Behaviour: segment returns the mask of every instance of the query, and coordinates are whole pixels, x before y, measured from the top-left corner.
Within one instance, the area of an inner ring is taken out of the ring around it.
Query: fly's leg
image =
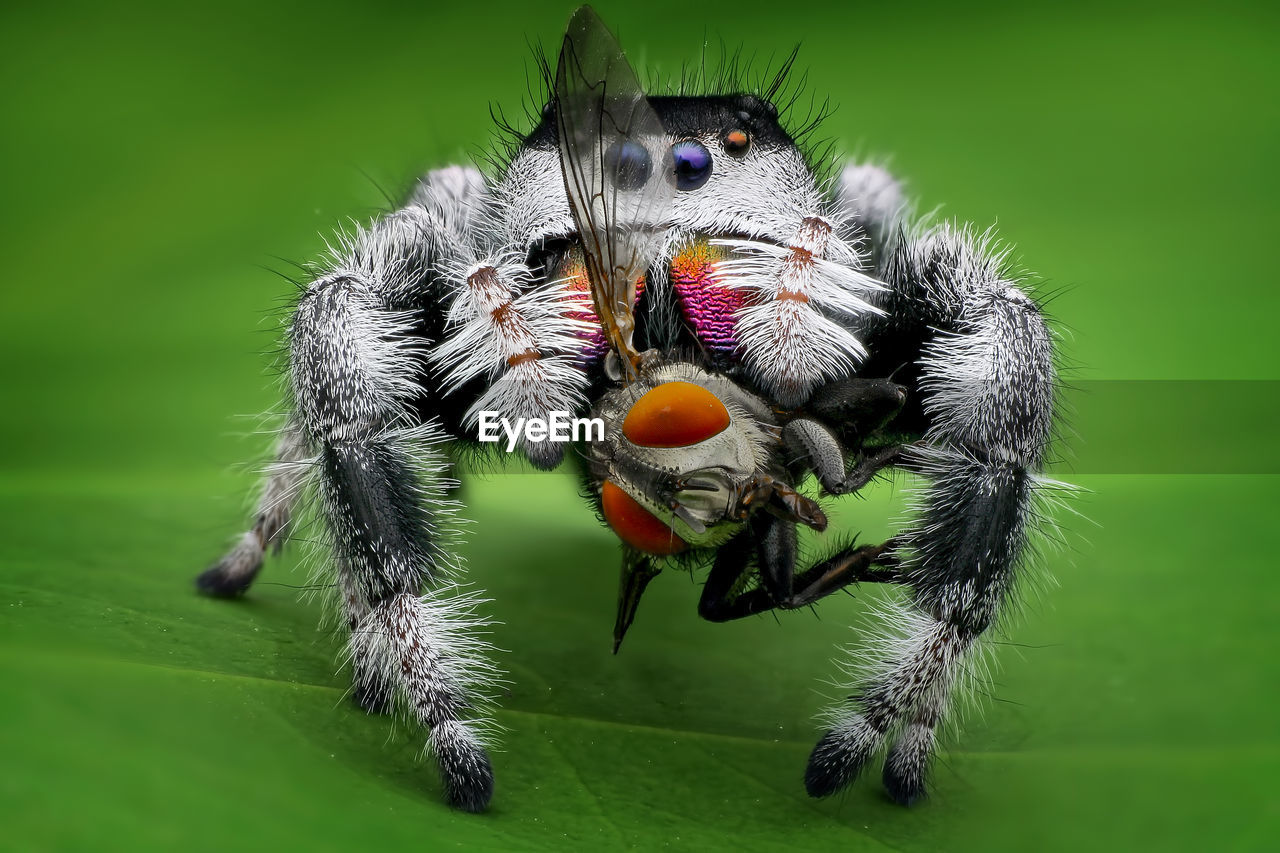
[[[713,622],[725,622],[774,610],[790,610],[805,607],[853,583],[899,583],[901,579],[894,565],[894,541],[876,546],[851,546],[799,574],[794,573],[795,552],[793,540],[789,548],[779,548],[773,531],[782,526],[791,528],[794,538],[794,524],[771,518],[768,527],[764,532],[748,530],[720,548],[699,601],[699,616]],[[756,552],[761,574],[761,585],[747,590],[751,572],[749,563],[753,548]],[[779,596],[774,588],[785,580],[789,592]]]

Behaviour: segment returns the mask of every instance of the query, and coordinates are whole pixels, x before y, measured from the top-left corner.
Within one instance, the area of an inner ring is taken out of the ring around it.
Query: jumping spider
[[[310,474],[317,482],[350,639],[356,698],[368,710],[383,710],[398,698],[425,730],[450,805],[477,812],[490,803],[494,775],[483,743],[490,648],[474,631],[473,601],[454,593],[458,569],[449,541],[451,467],[440,442],[474,443],[479,412],[543,419],[550,412],[591,413],[605,422],[605,440],[578,446],[589,500],[624,543],[614,649],[633,620],[644,587],[664,565],[709,570],[698,612],[714,622],[807,605],[854,582],[893,582],[906,591],[871,645],[879,656],[831,713],[831,724],[812,752],[804,779],[809,794],[824,797],[846,786],[888,739],[883,781],[894,800],[908,805],[923,794],[938,726],[965,662],[1009,595],[1031,525],[1031,504],[1054,416],[1053,340],[1035,303],[1012,282],[1000,255],[967,229],[912,223],[895,180],[877,166],[847,165],[829,185],[820,181],[766,95],[646,96],[613,38],[587,6],[571,19],[542,117],[494,180],[458,165],[428,173],[404,206],[359,232],[302,294],[288,332],[292,412],[252,528],[197,584],[206,594],[239,595],[251,585],[268,547],[282,546],[297,493]],[[886,544],[845,547],[813,566],[797,566],[797,527],[825,528],[823,509],[795,488],[811,472],[828,496],[854,493],[889,466],[915,471],[923,483],[914,520]],[[519,449],[540,469],[560,465],[566,447],[524,438]]]

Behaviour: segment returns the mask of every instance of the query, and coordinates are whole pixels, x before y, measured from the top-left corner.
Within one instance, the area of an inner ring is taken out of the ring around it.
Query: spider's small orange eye
[[[722,143],[724,150],[729,154],[736,157],[744,156],[750,144],[750,139],[747,133],[739,128],[728,132],[723,136]]]
[[[619,538],[636,549],[651,554],[663,556],[677,553],[686,549],[688,545],[664,523],[613,482],[606,479],[602,487],[602,509],[606,521]]]
[[[638,446],[666,448],[685,447],[702,442],[723,431],[730,423],[730,415],[721,401],[713,394],[701,386],[687,382],[678,381],[661,384],[644,394],[633,406],[624,421],[622,428],[623,436]]]

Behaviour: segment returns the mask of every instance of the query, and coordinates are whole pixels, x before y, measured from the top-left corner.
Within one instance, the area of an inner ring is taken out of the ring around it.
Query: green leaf
[[[1218,543],[1216,555],[1238,582],[1206,599],[1198,570],[1180,555],[1210,545],[1193,534],[1251,522],[1240,507],[1262,507],[1267,478],[1163,478],[1157,488],[1138,478],[1098,478],[1087,511],[1104,526],[1077,565],[1057,562],[1062,588],[1010,635],[1018,648],[996,648],[1003,666],[977,704],[984,709],[942,752],[932,800],[911,811],[887,803],[873,772],[836,801],[809,801],[799,783],[821,701],[814,688],[837,674],[830,662],[838,644],[858,642],[855,624],[873,591],[827,600],[816,611],[715,626],[695,619],[696,586],[678,573],[657,579],[620,656],[610,654],[616,547],[575,499],[572,482],[558,475],[507,474],[471,488],[476,526],[466,551],[475,581],[493,598],[494,638],[510,680],[498,721],[505,727],[493,811],[482,817],[454,814],[441,804],[434,768],[420,760],[422,733],[356,709],[336,664],[341,638],[319,629],[321,602],[298,600],[307,572],[293,560],[271,563],[246,600],[227,602],[197,597],[189,581],[219,540],[205,496],[217,487],[209,477],[86,488],[75,481],[13,484],[0,500],[13,529],[5,545],[3,669],[6,699],[0,712],[7,832],[38,847],[99,848],[114,838],[132,847],[379,848],[425,843],[508,849],[595,849],[618,846],[775,849],[843,847],[978,848],[1085,844],[1102,826],[1115,844],[1184,846],[1208,833],[1247,845],[1279,757],[1270,705],[1276,667],[1244,625],[1264,626],[1275,605],[1254,591],[1275,588],[1271,571],[1245,544]],[[856,508],[866,518],[888,515],[895,504],[881,492]],[[1168,525],[1189,532],[1173,548],[1145,550]],[[57,818],[65,803],[74,803],[75,820]]]

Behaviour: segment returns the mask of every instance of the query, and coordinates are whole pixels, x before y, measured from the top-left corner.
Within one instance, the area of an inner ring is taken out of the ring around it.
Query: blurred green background
[[[1072,374],[1076,432],[1054,473],[1087,490],[1064,518],[1068,546],[1047,559],[1056,580],[997,649],[1001,667],[937,765],[933,798],[909,812],[886,802],[874,771],[837,800],[809,801],[799,785],[836,644],[854,643],[873,590],[825,602],[817,611],[714,627],[695,619],[697,587],[679,575],[658,579],[619,658],[609,656],[617,548],[558,475],[492,474],[471,489],[476,525],[465,553],[490,605],[508,684],[494,810],[481,818],[448,812],[415,733],[354,709],[318,601],[298,597],[308,573],[295,556],[271,564],[246,601],[225,603],[195,597],[189,581],[242,526],[253,472],[269,441],[253,431],[278,398],[268,371],[290,285],[271,272],[317,256],[336,227],[374,215],[421,170],[481,153],[492,141],[491,104],[517,116],[534,73],[529,41],[554,49],[572,6],[558,3],[412,4],[8,4],[0,14],[4,283],[0,329],[5,405],[0,431],[0,847],[6,849],[865,849],[1273,849],[1280,829],[1277,620],[1275,274],[1280,135],[1276,11],[1261,4],[1042,5],[670,3],[598,3],[637,66],[672,75],[709,41],[776,58],[799,42],[811,92],[838,107],[821,130],[846,152],[891,158],[924,210],[999,228],[1050,292]],[[887,487],[839,509],[842,526],[885,536],[902,494]]]

